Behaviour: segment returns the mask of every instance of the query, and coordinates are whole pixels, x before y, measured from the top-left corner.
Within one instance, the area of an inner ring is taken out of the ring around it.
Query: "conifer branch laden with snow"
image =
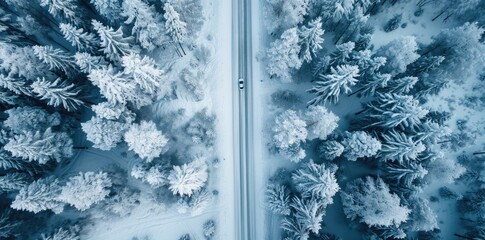
[[[80,28],[76,28],[76,27],[68,23],[60,23],[59,27],[64,36],[64,38],[80,51],[86,51],[90,52],[94,51],[98,40],[97,40],[95,35],[91,33],[85,32],[84,29]]]
[[[76,97],[80,94],[80,89],[77,89],[74,84],[69,84],[69,85],[65,82],[61,82],[61,79],[59,78],[52,82],[47,80],[43,77],[42,79],[38,78],[37,81],[33,82],[31,86],[33,93],[42,100],[47,100],[47,104],[54,107],[62,106],[64,108],[69,111],[75,111],[85,103]]]
[[[113,28],[104,26],[102,23],[94,20],[92,22],[93,27],[97,32],[100,39],[101,40],[100,45],[105,55],[111,60],[116,62],[120,60],[122,56],[128,55],[131,53],[138,52],[136,48],[132,45],[133,37],[123,37],[123,33],[121,27],[115,31]]]
[[[33,49],[36,56],[42,61],[49,66],[49,70],[61,70],[65,73],[69,75],[71,71],[76,69],[76,66],[73,57],[67,53],[59,49],[56,49],[50,46],[34,46]]]
[[[307,92],[313,93],[317,96],[308,102],[311,105],[325,104],[328,100],[335,104],[338,102],[341,92],[346,94],[352,91],[350,87],[356,85],[358,81],[357,77],[359,76],[359,70],[358,66],[348,65],[342,65],[335,68],[331,67],[331,74],[327,75],[322,74],[321,73],[319,77],[321,80],[316,81],[315,86]]]

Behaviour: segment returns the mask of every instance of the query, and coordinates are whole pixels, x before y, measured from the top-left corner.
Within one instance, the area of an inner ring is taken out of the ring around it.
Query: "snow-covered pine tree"
[[[50,127],[58,126],[61,122],[61,118],[59,113],[54,113],[50,114],[45,110],[39,107],[34,107],[26,106],[24,107],[20,107],[8,109],[4,112],[8,114],[8,118],[3,122],[3,126],[7,128],[14,133],[22,133],[26,131],[34,131],[41,130],[43,131]]]
[[[17,76],[22,77],[28,79],[34,79],[40,76],[48,76],[49,74],[48,66],[47,66],[40,60],[36,56],[32,47],[31,46],[19,47],[12,44],[3,43],[5,44],[0,44],[0,69],[4,70],[7,75],[13,76]]]
[[[311,62],[312,58],[316,56],[317,52],[322,48],[322,44],[324,40],[323,38],[324,31],[322,27],[321,17],[317,17],[317,18],[310,21],[307,26],[303,26],[298,30],[299,35],[299,39],[301,47],[300,54],[300,58],[304,61]]]
[[[290,215],[291,211],[290,206],[290,199],[289,192],[286,186],[284,185],[275,184],[271,184],[267,186],[266,192],[267,206],[273,213],[288,216],[286,215]]]
[[[293,210],[293,216],[297,222],[299,222],[306,230],[317,235],[321,228],[321,223],[325,214],[325,204],[323,204],[318,200],[313,198],[305,199],[301,199],[297,197],[293,197],[290,205]]]
[[[432,182],[436,181],[442,183],[447,183],[451,184],[452,183],[466,172],[468,170],[464,166],[460,164],[454,159],[448,157],[440,156],[431,161],[427,162],[425,166],[429,173],[425,177],[425,181]]]
[[[407,224],[411,231],[431,231],[439,228],[436,213],[431,209],[429,205],[429,201],[423,198],[415,196],[413,196],[407,200],[407,205],[411,210]]]
[[[201,0],[167,0],[171,5],[180,16],[181,21],[185,22],[187,24],[188,36],[191,38],[187,40],[193,41],[197,38],[198,34],[202,27],[204,23],[205,18],[204,13],[205,8]]]
[[[419,54],[417,54],[418,46],[415,36],[407,36],[392,41],[378,49],[376,55],[386,57],[387,61],[385,66],[383,68],[384,72],[392,74],[394,76],[398,74],[406,71],[407,66],[415,61],[419,58]]]
[[[149,162],[158,157],[167,150],[168,138],[159,131],[156,126],[154,122],[150,121],[141,121],[140,124],[132,124],[128,131],[124,135],[124,141],[128,144],[129,150],[133,151],[141,158]]]
[[[92,19],[92,24],[94,29],[96,30],[101,41],[100,45],[104,53],[107,57],[113,61],[120,61],[121,57],[129,54],[134,52],[138,52],[136,48],[132,44],[133,40],[132,37],[123,37],[123,33],[121,27],[117,30],[113,30],[113,28],[105,26],[102,23]]]
[[[331,140],[333,141],[327,141],[323,142],[321,146],[319,148],[320,153],[320,157],[321,157],[329,161],[331,161],[338,157],[340,157],[344,151],[344,147],[341,143]]]
[[[93,143],[93,147],[96,148],[107,151],[115,147],[118,143],[122,141],[124,133],[128,130],[129,126],[125,123],[110,120],[97,117],[92,117],[91,120],[81,124],[82,129],[86,134],[87,140]]]
[[[358,158],[371,157],[377,154],[379,150],[381,150],[382,145],[381,142],[367,133],[362,131],[358,131],[354,132],[346,132],[346,136],[342,142],[342,145],[344,145],[344,157],[351,161],[356,161]]]
[[[382,89],[386,87],[391,79],[391,75],[389,74],[373,73],[375,74],[366,74],[366,77],[360,82],[361,88],[353,93],[352,94],[352,95],[359,92],[364,96],[371,96],[375,95],[375,94],[378,89]]]
[[[180,166],[173,166],[173,170],[171,170],[168,177],[169,183],[169,188],[175,196],[177,194],[181,196],[186,195],[190,197],[194,192],[202,188],[205,184],[208,178],[207,165],[202,159],[197,159],[187,164],[187,163]]]
[[[352,53],[355,47],[355,43],[351,41],[348,42],[336,45],[336,50],[329,55],[331,59],[329,63],[329,66],[334,67],[341,65],[350,64],[351,57],[351,53]]]
[[[71,71],[76,69],[76,64],[75,66],[74,58],[69,54],[60,49],[56,49],[51,46],[41,46],[37,45],[32,47],[37,58],[44,62],[45,64],[49,65],[49,70],[60,70],[67,74],[67,75],[71,74]]]
[[[65,228],[60,228],[56,229],[53,233],[49,235],[45,234],[42,234],[42,240],[80,240],[79,233],[79,228],[78,230],[75,226],[74,228],[64,229]]]
[[[40,5],[44,7],[48,7],[48,9],[49,13],[56,17],[64,18],[76,24],[79,24],[81,20],[76,16],[76,12],[78,12],[78,4],[74,1],[76,0],[41,0]]]
[[[23,221],[19,221],[12,212],[10,208],[9,208],[2,209],[2,212],[0,212],[0,236],[1,238],[10,239],[15,239],[15,237],[18,237],[19,228],[23,223]]]
[[[356,3],[355,5],[355,0],[336,0],[334,1],[326,1],[322,3],[322,11],[323,15],[333,23],[339,23],[342,19],[346,19],[352,14],[354,7],[358,5]]]
[[[296,27],[285,30],[282,34],[281,37],[270,44],[270,47],[267,52],[267,56],[268,60],[267,69],[269,75],[274,76],[280,79],[285,82],[291,82],[291,71],[297,69],[301,68],[302,62],[300,58],[299,59],[300,47],[298,33]]]
[[[429,143],[433,144],[437,142],[444,137],[447,136],[451,135],[451,129],[445,126],[443,126],[435,122],[428,120],[426,120],[417,126],[417,129],[415,134],[418,139],[417,141],[421,141],[425,143]]]
[[[305,121],[298,117],[295,111],[291,110],[288,110],[276,117],[274,127],[272,128],[273,136],[273,141],[276,147],[282,155],[287,155],[291,156],[290,161],[298,162],[305,157],[305,153],[303,149],[301,149],[301,144],[306,140],[308,133]],[[298,154],[284,154],[287,153],[291,153],[294,152]]]
[[[409,219],[410,209],[401,205],[399,197],[395,194],[390,193],[388,186],[380,178],[374,179],[371,177],[367,177],[357,179],[347,184],[345,191],[341,193],[342,201],[345,215],[350,219],[359,221],[365,223],[369,226],[398,226]]]
[[[189,205],[189,207],[191,212],[191,216],[197,216],[202,214],[205,209],[209,206],[211,198],[211,196],[209,192],[205,187],[194,192],[190,198]]]
[[[137,97],[136,85],[127,78],[120,72],[116,72],[114,68],[109,66],[97,69],[93,69],[88,76],[89,80],[96,86],[100,88],[101,93],[110,103],[115,104],[125,104],[130,101]]]
[[[60,202],[58,198],[60,191],[59,181],[51,176],[47,178],[43,178],[33,182],[27,186],[22,188],[17,195],[11,205],[13,209],[29,211],[35,213],[46,210],[51,210],[55,213],[61,213],[64,207],[64,203]]]
[[[0,87],[0,106],[7,107],[11,106],[16,105],[19,103],[19,99],[18,96],[10,92],[6,89]]]
[[[84,173],[80,172],[79,174],[70,178],[66,185],[62,187],[58,199],[72,206],[81,211],[87,210],[89,208],[94,204],[98,203],[104,199],[109,195],[112,184],[111,180],[106,173],[102,172],[86,172]]]
[[[136,36],[136,40],[139,42],[142,47],[148,50],[153,50],[155,47],[163,45],[166,41],[165,36],[165,30],[163,27],[162,17],[153,6],[148,5],[148,4],[141,0],[124,0],[122,5],[123,11],[121,15],[127,18],[124,24],[133,24],[132,34]]]
[[[88,53],[82,52],[77,52],[74,56],[74,57],[76,64],[82,72],[88,74],[93,70],[102,68],[102,67],[107,65],[107,64],[103,57],[99,56],[94,56]]]
[[[408,65],[405,74],[409,75],[410,76],[421,76],[426,73],[439,67],[444,60],[446,58],[443,56],[422,56],[419,58],[414,62]]]
[[[408,76],[404,77],[390,80],[385,88],[379,90],[379,92],[384,93],[394,94],[401,95],[408,94],[413,89],[414,85],[418,82],[418,77]]]
[[[90,0],[90,1],[94,6],[100,15],[104,17],[104,18],[112,23],[116,22],[122,18],[122,14],[121,16],[122,10],[121,1],[119,0]]]
[[[136,54],[131,54],[126,56],[122,57],[122,65],[124,68],[124,74],[131,76],[136,84],[146,93],[150,95],[153,95],[163,89],[164,91],[158,96],[161,97],[169,92],[170,88],[170,83],[168,82],[161,84],[164,79],[164,71],[159,69],[155,64],[155,62],[150,58],[146,56],[141,57],[140,55]]]
[[[311,105],[325,104],[328,100],[335,104],[338,102],[340,93],[343,92],[347,94],[351,92],[350,86],[355,86],[358,80],[356,79],[359,75],[359,70],[358,66],[350,65],[340,65],[335,68],[331,67],[331,74],[326,75],[322,74],[319,75],[319,80],[317,80],[314,87],[308,90],[308,92],[313,93],[317,96],[308,102]]]
[[[42,100],[46,100],[48,105],[55,107],[62,105],[62,107],[69,111],[75,111],[85,103],[76,97],[79,95],[80,89],[76,88],[74,84],[69,84],[66,82],[62,82],[60,77],[53,81],[48,81],[43,77],[39,78],[31,84],[32,91],[38,97]]]
[[[30,176],[24,173],[17,172],[13,172],[11,173],[7,173],[1,176],[0,177],[0,191],[8,192],[11,191],[16,191],[21,189],[29,184],[32,180]]]
[[[365,78],[368,75],[373,75],[377,73],[381,67],[385,65],[387,61],[385,57],[373,56],[372,51],[367,49],[359,51],[352,51],[350,55],[350,59],[348,61],[359,66],[361,77]]]
[[[43,132],[38,131],[34,132],[27,131],[18,135],[14,135],[4,147],[4,149],[10,152],[13,157],[19,157],[31,161],[36,161],[42,164],[46,163],[50,160],[55,160],[58,162],[73,155],[72,148],[73,143],[69,136],[65,133],[51,132],[53,131],[49,128]]]
[[[315,164],[312,160],[302,168],[297,170],[292,174],[292,178],[297,190],[301,193],[302,197],[316,199],[321,204],[325,205],[333,203],[333,197],[340,189],[336,179],[335,174],[336,168],[330,168],[325,166],[325,164]]]
[[[28,81],[27,80],[20,77],[14,77],[10,74],[8,75],[0,74],[0,86],[5,89],[7,89],[12,92],[18,95],[21,95],[32,96],[32,94],[31,90],[28,85]]]
[[[102,102],[91,106],[91,108],[96,115],[96,117],[97,117],[109,120],[117,121],[130,124],[134,121],[135,117],[135,114],[128,109],[125,105],[116,104],[112,104],[108,102]]]
[[[390,129],[400,127],[401,129],[412,128],[416,127],[427,114],[428,110],[422,107],[419,102],[411,96],[392,94],[385,93],[383,94],[377,93],[377,99],[368,103],[365,107],[364,111],[367,112],[366,118],[369,120],[367,127],[380,127],[386,129]]]
[[[93,33],[85,32],[86,31],[82,28],[78,28],[68,23],[60,23],[59,27],[61,31],[64,36],[64,38],[72,44],[72,46],[76,47],[78,51],[85,52],[83,51],[92,52],[96,49],[97,42],[99,41]]]
[[[419,141],[414,140],[412,136],[407,136],[403,133],[392,130],[387,133],[382,135],[383,142],[382,147],[378,155],[383,161],[397,161],[401,164],[417,159],[420,153],[426,150],[426,146]]]
[[[326,140],[327,138],[338,126],[339,117],[332,112],[328,111],[325,107],[321,106],[309,106],[305,112],[304,119],[306,122],[308,134],[307,138],[310,140],[316,139],[317,138],[322,140]]]
[[[309,1],[305,0],[301,0],[279,1],[266,0],[265,3],[264,10],[265,20],[266,20],[265,24],[267,28],[270,33],[275,33],[279,30],[283,30],[291,28],[304,21],[304,16],[308,14],[308,7]]]
[[[179,13],[175,11],[175,10],[169,2],[165,3],[163,8],[165,12],[163,16],[164,16],[165,20],[165,28],[167,32],[175,42],[181,43],[186,42],[187,34],[188,36],[187,24],[180,19],[180,17]]]
[[[302,240],[308,240],[310,235],[308,228],[302,222],[298,221],[295,217],[291,216],[286,216],[282,221],[280,226],[286,233],[289,238],[289,239]]]
[[[384,172],[384,177],[391,180],[395,181],[399,185],[403,184],[407,186],[411,186],[415,180],[423,178],[428,172],[421,164],[414,162],[405,162],[401,163],[397,162],[387,162],[383,168]]]

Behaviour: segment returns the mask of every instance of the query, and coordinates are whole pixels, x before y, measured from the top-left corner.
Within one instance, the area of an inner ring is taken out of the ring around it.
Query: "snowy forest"
[[[267,177],[265,195],[269,239],[301,240],[314,239],[417,239],[421,240],[442,239],[485,239],[485,47],[484,43],[485,1],[477,0],[281,0],[262,0],[261,4],[262,26],[260,31],[264,36],[258,58],[263,66],[258,80],[265,89],[260,91],[267,115],[262,125],[267,151],[265,165],[271,175]]]
[[[124,224],[110,228],[120,236],[103,236],[97,229],[98,223],[107,223],[124,218],[138,218],[150,212],[154,217],[171,211],[180,216],[199,216],[214,202],[218,194],[217,187],[210,183],[212,173],[218,166],[219,158],[213,149],[217,135],[215,129],[216,118],[208,97],[214,48],[212,29],[207,26],[209,7],[197,0],[1,0],[0,5],[0,106],[2,110],[0,128],[0,239],[57,239],[61,240],[88,239],[159,239],[164,236],[123,235]],[[209,239],[213,238],[217,224],[213,218],[200,219],[200,233],[187,226],[181,226],[186,233],[180,239],[190,240],[194,233]],[[142,225],[152,221],[148,219],[138,223]]]

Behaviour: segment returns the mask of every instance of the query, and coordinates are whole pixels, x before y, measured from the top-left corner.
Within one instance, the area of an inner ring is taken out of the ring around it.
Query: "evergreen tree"
[[[388,83],[391,79],[391,75],[389,74],[384,74],[376,73],[374,74],[367,74],[366,76],[360,84],[361,88],[355,92],[353,93],[361,92],[363,96],[371,96],[375,95],[377,90],[385,88],[388,84]]]
[[[7,89],[12,92],[18,95],[21,95],[32,96],[32,90],[29,88],[27,80],[20,77],[14,77],[10,75],[5,76],[7,75],[0,74],[0,86],[3,88]]]
[[[129,101],[133,100],[136,96],[136,86],[120,72],[117,72],[110,66],[97,69],[93,69],[88,76],[89,80],[96,86],[99,87],[101,93],[110,103],[115,104],[125,104]]]
[[[96,115],[96,117],[98,117],[104,119],[116,121],[131,124],[135,118],[135,114],[128,109],[125,105],[116,104],[112,104],[108,102],[102,102],[95,105],[92,105],[91,108]]]
[[[270,47],[267,52],[268,63],[267,66],[267,70],[270,76],[274,76],[280,79],[285,82],[291,82],[291,71],[297,69],[301,68],[302,62],[299,57],[300,49],[298,33],[296,28],[290,28],[282,33],[281,37],[270,44]]]
[[[128,144],[129,150],[133,151],[141,158],[149,162],[158,157],[167,150],[166,146],[168,142],[167,136],[163,135],[161,131],[157,130],[155,123],[151,121],[141,121],[141,124],[133,124],[124,135],[125,142]]]
[[[121,12],[122,13],[121,1],[119,0],[90,0],[90,1],[95,7],[99,14],[109,21],[113,23],[116,22],[122,18]]]
[[[409,65],[408,66],[405,73],[408,75],[413,76],[423,76],[423,74],[427,73],[439,67],[444,60],[446,58],[443,56],[422,56],[419,58],[414,62]]]
[[[438,123],[428,120],[424,122],[417,126],[417,130],[415,134],[418,138],[418,141],[423,141],[423,142],[432,144],[436,143],[441,139],[446,136],[447,136],[451,135],[451,131],[452,130],[447,127],[442,126]]]
[[[316,105],[330,101],[335,104],[338,102],[340,93],[343,92],[347,94],[351,92],[350,86],[352,86],[356,84],[358,80],[356,79],[359,75],[359,70],[357,66],[349,65],[342,65],[335,68],[331,67],[331,74],[327,75],[320,74],[319,78],[322,80],[317,80],[315,86],[307,92],[315,93],[316,97],[309,101],[309,105]]]
[[[398,74],[406,71],[407,66],[415,61],[419,58],[419,54],[417,54],[418,46],[415,37],[407,36],[392,41],[378,49],[376,55],[386,57],[387,61],[383,69],[386,73],[390,73],[394,76]]]
[[[91,33],[85,32],[84,29],[80,28],[76,28],[76,27],[70,24],[60,23],[59,27],[66,40],[69,41],[72,45],[78,49],[78,51],[82,51],[93,52],[97,43],[98,40],[97,40],[95,35]]]
[[[189,207],[191,212],[191,216],[197,216],[202,214],[205,209],[209,206],[211,198],[211,196],[209,192],[206,188],[202,188],[202,189],[195,191],[191,197],[190,196]]]
[[[131,54],[126,56],[122,57],[122,64],[124,68],[124,73],[127,75],[132,77],[134,81],[142,90],[148,94],[152,95],[162,89],[161,86],[164,85],[171,85],[168,83],[162,84],[161,82],[164,76],[164,72],[157,67],[154,62],[151,58],[144,56],[143,58],[140,56],[135,54]],[[167,94],[169,88],[168,86],[163,88],[167,90],[161,94]]]
[[[390,193],[388,186],[380,178],[376,179],[369,177],[357,179],[347,184],[345,191],[341,193],[342,201],[345,215],[352,220],[358,220],[370,226],[379,226],[383,227],[398,226],[409,219],[410,210],[406,207],[401,205],[399,197],[395,194]]]
[[[182,166],[173,166],[173,169],[168,177],[169,183],[169,189],[175,194],[182,196],[186,195],[190,197],[194,192],[202,188],[205,184],[208,178],[207,165],[202,159],[197,159],[187,164],[183,164]]]
[[[11,191],[15,191],[19,190],[28,185],[31,180],[30,176],[24,173],[14,172],[12,173],[7,173],[4,175],[0,176],[0,190],[6,192]]]
[[[71,73],[72,69],[76,69],[76,66],[73,57],[67,53],[59,49],[55,49],[50,46],[34,46],[33,49],[36,56],[42,61],[49,66],[49,70],[62,70],[64,73],[69,74]]]
[[[23,210],[28,211],[35,213],[46,210],[51,210],[55,213],[62,213],[64,206],[64,204],[58,200],[58,195],[60,191],[59,181],[52,177],[40,179],[21,189],[15,199],[11,204],[11,208],[19,210]]]
[[[330,54],[331,59],[329,63],[330,64],[329,66],[335,67],[341,65],[345,65],[350,64],[351,57],[351,53],[352,53],[355,47],[355,43],[351,41],[348,42],[336,45],[336,50]]]
[[[50,235],[42,234],[42,240],[80,240],[79,234],[78,232],[79,230],[74,227],[74,228],[67,229],[59,228],[53,233]]]
[[[188,35],[194,42],[198,35],[198,34],[201,29],[205,19],[204,14],[204,7],[201,0],[170,0],[168,1],[177,13],[179,13],[181,21],[187,24]]]
[[[100,39],[101,40],[100,45],[104,53],[107,57],[113,61],[119,61],[121,57],[137,51],[132,44],[132,37],[123,38],[123,33],[121,28],[115,31],[110,27],[106,27],[101,23],[93,19],[92,23],[93,27],[97,32]]]
[[[344,151],[344,146],[338,142],[336,141],[325,141],[319,148],[320,153],[320,157],[321,157],[327,160],[331,161],[338,157],[340,157]]]
[[[24,107],[20,107],[9,109],[4,112],[8,114],[8,118],[3,122],[3,126],[6,127],[14,133],[22,133],[26,131],[34,131],[41,130],[43,131],[50,127],[60,126],[61,122],[61,118],[59,113],[54,113],[50,114],[45,110],[39,107],[34,107],[26,106]]]
[[[299,31],[299,39],[301,47],[300,58],[307,62],[311,62],[312,58],[316,56],[317,52],[322,48],[322,44],[324,40],[322,37],[324,33],[324,31],[322,27],[321,18],[319,17],[310,21],[307,26],[302,26]]]
[[[346,136],[342,142],[342,144],[345,148],[344,153],[344,157],[351,161],[356,161],[358,158],[371,157],[377,154],[380,149],[381,151],[381,146],[382,146],[380,141],[374,138],[367,133],[362,131],[357,131],[352,133],[346,132]]]
[[[294,27],[299,23],[303,22],[305,16],[308,12],[308,5],[309,1],[305,0],[274,1],[270,0],[265,0],[266,4],[264,8],[264,12],[266,23],[266,27],[270,33],[274,33],[278,30],[283,29],[288,29]]]
[[[36,161],[42,164],[46,163],[52,159],[58,162],[73,155],[72,148],[72,141],[66,133],[60,133],[52,132],[50,128],[41,133],[40,131],[34,132],[27,131],[23,133],[16,135],[12,138],[9,141],[4,147],[4,149],[10,152],[13,157],[19,157],[31,161]]]
[[[439,228],[437,218],[437,216],[429,206],[429,201],[425,199],[415,196],[414,196],[407,200],[407,204],[411,210],[409,217],[409,221],[405,224],[410,228],[411,231],[431,231]]]
[[[22,77],[28,79],[34,79],[40,76],[49,76],[48,65],[46,68],[46,65],[36,57],[36,54],[31,46],[21,47],[14,46],[13,44],[0,44],[0,69],[4,70],[8,75],[13,76],[17,76]]]
[[[306,122],[308,133],[307,138],[311,140],[317,138],[324,140],[335,130],[338,126],[339,117],[322,106],[310,106],[305,113],[304,117]]]
[[[295,111],[291,110],[288,110],[276,117],[274,127],[272,128],[273,134],[273,141],[276,147],[282,155],[285,155],[291,157],[290,160],[298,162],[305,157],[304,149],[301,149],[301,145],[306,139],[308,134],[305,121],[304,121],[298,117]],[[289,154],[295,152],[298,154]]]
[[[366,127],[375,127],[375,126],[387,129],[398,127],[403,129],[416,127],[427,114],[428,110],[419,105],[419,101],[415,100],[412,96],[399,95],[395,94],[381,94],[379,93],[376,100],[373,101],[366,105],[364,111],[368,113],[367,116],[369,123]]]
[[[122,16],[127,18],[125,22],[127,24],[133,24],[132,34],[136,36],[137,41],[141,44],[142,47],[149,50],[153,50],[156,46],[161,46],[165,40],[164,37],[164,31],[163,27],[162,18],[157,12],[155,8],[149,5],[141,0],[124,0],[122,5],[123,9]]]
[[[325,214],[325,205],[313,198],[307,199],[301,199],[297,197],[293,197],[292,201],[291,201],[290,205],[294,212],[294,217],[297,222],[301,224],[306,230],[317,235],[321,228],[321,223]]]
[[[69,178],[69,181],[62,188],[58,199],[72,206],[81,211],[87,210],[89,208],[94,204],[98,203],[104,199],[109,195],[112,184],[111,180],[106,173],[102,172],[94,173],[96,172],[87,172],[83,173],[81,172],[77,175]]]
[[[385,65],[387,61],[385,57],[373,56],[372,52],[370,50],[366,49],[365,50],[357,51],[353,51],[350,56],[346,57],[351,59],[349,61],[355,64],[359,67],[361,73],[361,77],[366,78],[370,75],[375,75],[377,71],[378,72],[381,67]]]
[[[1,238],[10,239],[15,239],[15,237],[18,237],[18,229],[22,224],[23,222],[18,220],[14,218],[14,214],[12,214],[10,209],[6,208],[5,210],[4,208],[0,214],[0,236]]]
[[[440,156],[433,160],[428,162],[425,166],[428,171],[428,173],[424,179],[428,182],[432,182],[436,181],[442,183],[452,183],[461,176],[467,171],[465,167],[457,162],[457,161],[448,157]]]
[[[382,147],[379,153],[380,158],[385,161],[393,160],[397,161],[401,164],[408,162],[412,160],[416,160],[421,152],[422,152],[426,149],[425,145],[418,141],[413,140],[413,137],[406,136],[404,133],[392,130],[386,134],[382,134],[383,142]]]
[[[386,87],[380,90],[379,92],[384,93],[394,94],[398,95],[402,95],[410,93],[414,86],[418,81],[418,77],[414,77],[410,76],[412,77],[405,77],[394,79],[389,80],[389,81]]]
[[[216,124],[215,122],[217,117],[213,114],[209,114],[206,109],[196,113],[189,121],[188,125],[185,129],[186,132],[191,138],[194,144],[204,144],[206,147],[211,148],[214,146],[216,139],[216,129],[215,131]]]
[[[44,7],[48,7],[48,12],[54,16],[63,18],[67,19],[72,22],[77,24],[81,21],[76,16],[76,12],[78,12],[78,6],[75,2],[74,0],[41,0],[40,5]]]
[[[128,124],[96,117],[92,117],[91,120],[84,123],[81,123],[82,129],[86,134],[87,140],[92,142],[94,145],[92,147],[107,151],[115,147],[120,142],[121,142],[124,134],[128,129]]]
[[[80,90],[76,88],[74,84],[69,84],[65,82],[61,82],[61,78],[57,78],[54,82],[47,81],[44,77],[41,79],[39,78],[31,84],[32,92],[36,94],[41,100],[47,100],[47,104],[51,106],[56,107],[62,105],[62,107],[69,111],[74,111],[84,104],[81,100],[76,97],[79,95]]]
[[[266,192],[267,206],[273,213],[287,216],[291,214],[290,205],[290,198],[288,189],[283,185],[271,184],[267,186]]]
[[[102,68],[102,66],[106,66],[106,61],[100,56],[95,56],[88,54],[90,53],[85,53],[77,52],[74,56],[75,61],[80,70],[85,73],[88,74],[93,70]]]
[[[281,223],[281,227],[287,234],[290,238],[290,239],[301,240],[308,240],[309,238],[309,232],[306,226],[301,222],[297,220],[293,217],[292,216],[288,216],[283,219]]]
[[[333,197],[340,189],[336,179],[335,174],[336,169],[332,169],[327,167],[323,164],[315,164],[312,160],[302,168],[297,170],[292,174],[292,178],[295,184],[296,188],[301,194],[305,198],[310,198],[317,199],[320,203],[325,205],[333,203]]]
[[[187,25],[185,22],[181,21],[178,11],[177,13],[170,3],[165,3],[163,8],[165,12],[164,14],[165,22],[165,28],[167,32],[168,36],[169,34],[173,40],[180,43],[185,42],[188,34]]]
[[[415,180],[419,179],[423,179],[423,178],[428,172],[421,164],[414,162],[401,162],[403,163],[395,162],[390,162],[385,164],[384,170],[384,174],[385,178],[390,179],[396,181],[399,185],[403,184],[407,186],[411,186]]]

